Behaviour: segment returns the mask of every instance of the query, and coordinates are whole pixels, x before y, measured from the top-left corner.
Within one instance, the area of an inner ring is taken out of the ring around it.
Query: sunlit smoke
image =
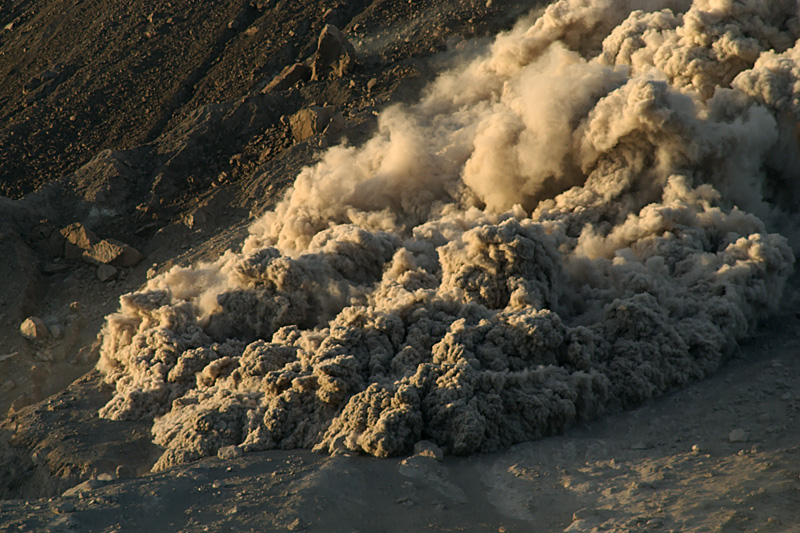
[[[407,452],[419,439],[433,440],[451,454],[485,452],[563,430],[576,422],[631,406],[715,371],[738,341],[750,335],[758,320],[774,310],[793,265],[800,152],[795,132],[800,116],[800,27],[797,1],[714,0],[682,1],[561,0],[550,5],[538,20],[499,36],[480,57],[440,75],[418,104],[384,110],[375,136],[361,147],[332,147],[315,166],[304,169],[283,201],[253,225],[240,253],[229,252],[214,263],[174,269],[122,299],[120,310],[107,318],[99,367],[117,392],[100,414],[113,419],[153,419],[154,442],[167,448],[155,469],[213,454],[223,445],[240,445],[246,450],[303,447],[332,452],[340,447],[382,457]]]

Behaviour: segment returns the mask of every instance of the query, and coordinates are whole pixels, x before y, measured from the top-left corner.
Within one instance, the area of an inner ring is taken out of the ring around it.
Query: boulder
[[[111,239],[102,239],[83,254],[84,261],[94,264],[104,264],[122,268],[134,266],[140,262],[143,256],[138,250],[124,243]]]
[[[33,341],[41,341],[50,338],[50,332],[47,327],[41,319],[34,316],[32,316],[23,321],[20,327],[20,333],[27,339]]]
[[[299,142],[311,137],[316,134],[323,132],[333,116],[335,112],[335,106],[329,106],[321,107],[317,106],[313,106],[301,110],[290,117],[289,121],[293,136]]]
[[[331,24],[327,24],[322,30],[318,38],[317,49],[313,58],[311,72],[311,80],[321,80],[330,77],[341,77],[352,70],[356,62],[356,54],[352,44],[348,42],[340,30]]]
[[[301,81],[308,81],[311,76],[311,69],[303,63],[296,63],[286,67],[262,90],[262,94],[274,91],[281,91],[289,89]]]
[[[61,229],[60,232],[65,239],[64,248],[65,257],[69,259],[77,259],[81,257],[85,251],[91,250],[93,246],[101,240],[90,230],[79,223],[73,223]]]

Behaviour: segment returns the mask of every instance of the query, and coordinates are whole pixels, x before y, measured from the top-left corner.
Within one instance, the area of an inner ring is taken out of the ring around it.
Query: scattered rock
[[[64,254],[67,259],[75,260],[81,258],[85,261],[95,265],[104,264],[123,268],[135,266],[142,258],[142,254],[137,250],[129,245],[113,239],[99,239],[95,233],[79,223],[73,223],[59,231],[65,240],[64,247]]]
[[[20,333],[27,339],[31,341],[42,341],[51,337],[50,332],[47,327],[41,319],[34,316],[30,316],[20,325]]]
[[[225,460],[235,459],[243,455],[242,449],[238,446],[233,445],[231,446],[226,446],[219,449],[217,453],[218,458]]]
[[[286,90],[294,86],[301,81],[308,81],[311,77],[312,72],[310,68],[304,64],[300,63],[296,63],[286,67],[262,90],[262,94],[274,91],[281,91]]]
[[[700,453],[701,453],[702,450],[700,446],[696,444],[694,444],[693,446],[692,444],[691,452],[696,455]]]
[[[289,121],[293,136],[299,142],[311,137],[316,134],[323,132],[333,116],[336,108],[332,106],[318,107],[320,106],[313,106],[301,110],[290,117]]]
[[[275,4],[275,0],[250,0],[250,6],[260,11],[270,8]]]
[[[342,77],[354,68],[356,61],[356,56],[354,48],[346,39],[340,30],[331,24],[327,24],[322,30],[318,39],[317,50],[313,58],[311,80],[322,80],[329,76]]]
[[[740,428],[732,430],[729,434],[729,439],[728,439],[730,443],[740,443],[747,442],[748,438],[748,435],[746,431]]]
[[[97,269],[97,276],[99,280],[105,282],[110,281],[116,278],[118,274],[118,269],[112,265],[100,264]]]
[[[421,456],[434,458],[438,461],[443,461],[443,451],[435,443],[428,441],[424,440],[416,443],[414,447],[414,454]]]

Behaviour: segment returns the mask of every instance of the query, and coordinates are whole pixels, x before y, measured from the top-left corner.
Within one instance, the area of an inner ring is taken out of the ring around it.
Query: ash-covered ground
[[[9,282],[2,304],[1,407],[10,409],[0,431],[4,528],[112,530],[147,524],[161,529],[350,530],[354,529],[527,530],[793,530],[800,478],[790,457],[796,452],[797,377],[793,264],[798,245],[795,184],[800,170],[800,62],[798,2],[666,1],[589,2],[564,0],[551,3],[394,3],[176,2],[159,6],[82,4],[55,18],[55,2],[5,2],[0,39],[3,125],[0,129],[4,271]],[[224,488],[240,484],[239,504],[194,516],[205,496],[185,495],[199,467],[213,473],[213,495],[235,498]],[[49,506],[35,499],[63,494]]]

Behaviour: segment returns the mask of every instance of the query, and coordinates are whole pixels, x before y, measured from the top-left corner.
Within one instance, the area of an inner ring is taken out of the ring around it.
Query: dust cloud
[[[577,422],[624,409],[714,372],[743,338],[776,307],[793,267],[800,154],[795,133],[800,114],[800,26],[797,1],[714,0],[680,1],[561,0],[550,5],[540,17],[496,38],[480,57],[440,75],[417,104],[383,111],[376,135],[361,147],[339,146],[329,149],[317,165],[303,170],[282,202],[253,225],[240,253],[229,252],[213,263],[174,269],[150,281],[141,291],[122,296],[120,310],[106,319],[99,367],[117,392],[99,414],[110,419],[153,419],[153,440],[166,449],[154,470],[214,454],[222,446],[237,445],[246,451],[302,447],[331,453],[344,449],[383,457],[407,452],[421,439],[433,440],[449,454],[485,452],[561,431]]]

